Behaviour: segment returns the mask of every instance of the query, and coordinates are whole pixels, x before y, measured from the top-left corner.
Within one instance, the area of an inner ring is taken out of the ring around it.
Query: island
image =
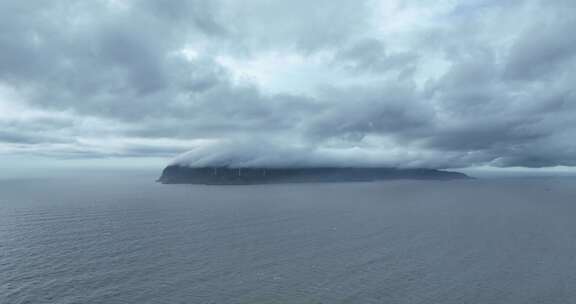
[[[157,182],[165,184],[194,184],[217,185],[239,185],[285,183],[355,182],[405,179],[428,180],[442,180],[471,179],[465,174],[451,171],[417,168],[413,169],[393,168],[336,167],[309,167],[299,168],[295,167],[273,168],[211,167],[191,167],[183,165],[169,165],[163,171]]]

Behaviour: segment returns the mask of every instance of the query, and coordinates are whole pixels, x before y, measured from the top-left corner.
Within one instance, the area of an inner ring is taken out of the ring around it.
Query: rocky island
[[[340,167],[274,168],[264,168],[220,167],[213,166],[201,167],[192,167],[181,165],[170,165],[164,169],[158,182],[165,184],[192,184],[225,185],[265,184],[280,183],[304,183],[327,182],[351,182],[406,179],[429,180],[443,180],[468,179],[471,178],[463,173],[431,169],[369,168],[347,167]]]

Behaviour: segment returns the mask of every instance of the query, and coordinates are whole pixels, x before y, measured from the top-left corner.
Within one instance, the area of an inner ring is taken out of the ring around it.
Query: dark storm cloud
[[[303,1],[163,0],[104,1],[27,1],[5,0],[0,5],[0,147],[9,152],[72,157],[168,156],[194,148],[186,162],[205,164],[207,160],[245,163],[337,163],[442,167],[460,167],[481,165],[538,167],[576,164],[576,92],[576,44],[569,33],[576,25],[573,1],[479,1],[397,2],[342,0]],[[307,88],[293,87],[296,80]]]

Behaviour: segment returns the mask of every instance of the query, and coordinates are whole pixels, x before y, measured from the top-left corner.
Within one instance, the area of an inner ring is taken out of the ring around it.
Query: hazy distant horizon
[[[92,175],[101,176],[123,174],[132,174],[149,176],[152,181],[160,176],[162,171],[170,162],[159,161],[142,163],[138,162],[131,162],[130,165],[120,164],[123,161],[120,159],[113,162],[104,162],[104,164],[94,164],[88,165],[85,163],[67,164],[63,165],[51,161],[46,163],[37,164],[5,166],[0,172],[0,179],[4,180],[15,179],[27,179],[68,177],[74,176],[79,177],[88,177]],[[479,168],[439,169],[444,170],[464,173],[472,177],[485,179],[500,178],[557,177],[576,177],[576,172],[575,168],[565,167],[539,169],[517,168],[495,168],[477,167]]]

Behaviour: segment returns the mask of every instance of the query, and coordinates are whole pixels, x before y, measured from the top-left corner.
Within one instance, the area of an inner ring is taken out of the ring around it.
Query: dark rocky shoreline
[[[158,182],[165,184],[193,184],[226,185],[266,184],[279,183],[304,183],[327,182],[353,182],[406,179],[425,180],[443,180],[468,179],[471,178],[463,173],[431,169],[408,169],[386,168],[344,168],[328,167],[306,168],[243,168],[221,167],[207,167],[195,168],[177,165],[170,165],[164,169]]]

